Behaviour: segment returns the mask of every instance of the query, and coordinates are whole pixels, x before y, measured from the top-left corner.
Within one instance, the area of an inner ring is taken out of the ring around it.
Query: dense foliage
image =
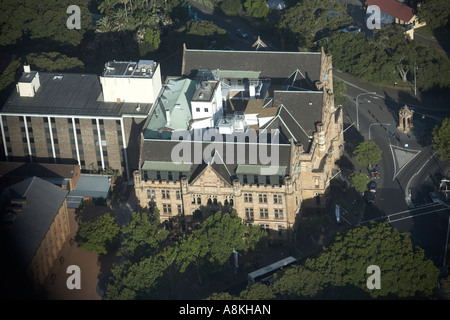
[[[353,153],[358,163],[363,166],[369,166],[373,164],[377,164],[381,160],[381,156],[382,152],[381,150],[374,141],[364,141],[357,145]]]
[[[360,173],[352,173],[350,176],[351,186],[355,188],[357,191],[361,193],[365,191],[369,182],[370,182],[370,178],[366,175],[368,174]]]
[[[234,250],[244,253],[255,248],[266,240],[267,234],[258,227],[249,227],[244,225],[236,212],[228,213],[218,212],[208,217],[198,228],[189,233],[177,236],[175,241],[168,239],[168,233],[159,222],[159,215],[157,211],[153,213],[133,213],[130,223],[122,228],[123,240],[119,253],[125,258],[124,262],[113,267],[112,275],[106,289],[106,300],[149,298],[161,283],[166,283],[171,293],[176,276],[192,268],[196,271],[199,283],[203,282],[203,276],[224,271],[227,267]]]
[[[434,47],[425,47],[416,41],[409,39],[402,28],[394,25],[388,25],[376,32],[374,38],[366,38],[364,33],[353,34],[337,32],[322,40],[318,44],[325,47],[328,53],[333,56],[333,65],[341,71],[346,72],[362,80],[378,84],[393,84],[400,81],[413,83],[416,78],[417,89],[423,91],[450,88],[450,79],[446,76],[450,71],[450,61],[445,53]],[[416,76],[414,79],[414,67],[416,67]]]
[[[330,0],[306,0],[297,3],[296,5],[286,10],[281,17],[278,27],[284,34],[291,35],[287,40],[295,42],[299,48],[312,47],[314,42],[320,35],[330,31],[334,31],[351,23],[351,17],[347,14],[345,6],[338,2]]]
[[[81,249],[102,254],[106,254],[115,248],[118,243],[120,232],[120,228],[113,217],[108,212],[92,220],[80,223],[78,234],[81,239],[78,243],[78,245]]]
[[[0,18],[0,46],[12,45],[16,45],[25,39],[38,40],[47,44],[52,43],[60,45],[70,45],[74,46],[79,45],[92,20],[89,11],[86,1],[80,0],[48,0],[44,1],[36,0],[19,1],[13,0],[2,0],[0,3],[1,20]],[[65,12],[70,5],[76,5],[80,8],[81,14],[81,29],[68,29],[66,24],[70,15]]]
[[[446,117],[441,124],[435,126],[433,130],[432,137],[432,143],[433,147],[437,150],[440,159],[446,161],[450,160],[450,119]]]
[[[270,286],[259,284],[249,286],[237,297],[227,294],[212,294],[209,299],[300,299],[359,299],[382,298],[429,298],[437,286],[439,271],[434,265],[432,261],[425,258],[423,249],[412,245],[409,232],[400,232],[386,223],[377,224],[372,222],[369,226],[361,226],[351,229],[344,233],[337,234],[333,242],[322,250],[316,257],[307,259],[304,264],[294,265],[275,275],[274,281]],[[372,265],[379,266],[381,273],[380,277],[381,283],[380,289],[369,289],[366,282],[370,276],[366,269]]]

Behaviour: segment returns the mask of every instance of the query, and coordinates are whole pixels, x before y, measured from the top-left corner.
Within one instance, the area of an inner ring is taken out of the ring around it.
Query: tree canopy
[[[78,245],[81,249],[102,254],[107,254],[110,250],[114,249],[118,242],[120,234],[120,228],[113,217],[109,213],[105,213],[94,219],[81,223],[79,227],[78,234],[81,240]]]
[[[245,0],[244,5],[245,8],[247,13],[251,16],[255,18],[266,18],[270,10],[265,0]]]
[[[446,161],[450,160],[450,119],[446,117],[441,124],[435,126],[433,130],[432,137],[432,146],[438,151],[439,159]]]
[[[425,91],[450,88],[450,79],[446,76],[450,71],[450,61],[444,52],[434,47],[426,47],[408,38],[403,28],[395,25],[387,25],[376,31],[373,38],[366,38],[363,32],[356,34],[337,32],[318,42],[318,46],[323,46],[329,54],[333,55],[333,65],[340,70],[348,73],[362,80],[377,84],[393,84],[400,80],[412,83],[415,79],[418,90]],[[416,65],[416,76],[414,79],[414,69]]]
[[[80,69],[84,68],[84,63],[76,57],[69,57],[65,55],[58,52],[44,52],[42,53],[31,53],[26,56],[26,62],[35,68],[32,69],[34,70],[51,72],[58,71],[73,70]]]
[[[448,22],[450,15],[450,7],[447,0],[423,0],[418,7],[418,12],[417,14],[421,22],[425,22],[430,28],[435,29],[445,26]]]
[[[370,178],[366,175],[368,174],[360,173],[352,173],[350,176],[351,186],[355,188],[357,191],[361,193],[365,191],[369,182],[370,182]]]
[[[381,150],[374,141],[364,141],[359,144],[358,144],[353,152],[353,154],[360,165],[363,165],[368,166],[372,164],[376,164],[381,160],[381,156],[382,152]]]
[[[0,9],[2,13],[2,18],[0,21],[0,46],[15,45],[22,40],[33,39],[42,41],[53,42],[59,45],[70,45],[75,46],[79,45],[92,20],[88,8],[88,2],[80,0],[48,0],[44,1],[34,0],[21,1],[9,0],[2,0],[0,3]],[[76,5],[80,8],[81,14],[81,29],[67,29],[67,21],[70,16],[66,11],[70,5]]]
[[[303,299],[307,298],[322,299],[355,299],[388,298],[400,299],[409,298],[430,298],[436,286],[440,271],[431,260],[425,259],[424,252],[420,247],[413,247],[409,232],[401,232],[386,223],[376,223],[372,222],[368,225],[355,227],[343,233],[338,233],[331,244],[325,247],[315,257],[309,258],[301,265],[293,265],[275,274],[273,283],[268,286],[258,283],[247,287],[238,297],[227,294],[212,294],[210,299],[269,299]],[[380,289],[368,289],[367,281],[371,274],[367,272],[368,267],[373,265],[379,266],[381,272],[380,277],[381,285]]]
[[[311,47],[317,36],[327,31],[334,31],[341,27],[344,27],[351,22],[351,18],[347,13],[345,6],[340,3],[330,0],[305,0],[300,2],[299,2],[294,6],[286,10],[281,17],[281,20],[278,26],[279,30],[284,30],[293,33],[297,41],[297,45],[301,47]]]

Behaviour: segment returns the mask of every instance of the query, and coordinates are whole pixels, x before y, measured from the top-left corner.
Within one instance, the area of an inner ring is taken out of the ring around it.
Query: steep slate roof
[[[368,5],[375,5],[380,7],[380,10],[405,22],[409,22],[414,16],[414,9],[402,3],[395,0],[367,0],[366,3]]]
[[[2,193],[0,198],[3,205],[7,205],[9,200],[18,198],[26,200],[26,204],[22,204],[22,212],[17,212],[13,228],[7,229],[10,236],[11,244],[20,255],[19,259],[23,262],[25,266],[29,265],[46,233],[63,203],[67,195],[68,191],[37,177],[32,177],[5,189]]]
[[[250,164],[250,146],[247,142],[243,147],[243,144],[233,144],[234,157],[233,161],[228,161],[227,156],[227,145],[224,143],[221,150],[219,152],[221,156],[219,157],[215,154],[214,157],[215,161],[210,164],[213,169],[223,177],[227,181],[231,183],[233,176],[235,176],[237,168],[240,164]],[[161,161],[172,162],[171,153],[173,149],[180,141],[162,140],[153,140],[147,139],[143,141],[142,152],[142,158],[146,161]],[[204,168],[207,164],[205,162],[197,163],[194,158],[194,152],[196,152],[196,148],[193,144],[200,144],[200,142],[191,142],[191,155],[189,162],[193,163],[190,172],[190,181],[193,181]],[[290,144],[279,145],[279,157],[273,160],[279,162],[274,164],[289,167],[290,151]],[[257,148],[258,155],[252,154],[256,159],[256,165],[271,165],[262,163],[259,155],[260,145],[258,145]],[[211,143],[205,142],[201,144],[202,156],[205,149]],[[270,155],[270,146],[268,146],[267,151]],[[244,152],[240,152],[239,148],[243,148]],[[222,159],[223,163],[219,163],[219,158]]]
[[[21,113],[50,115],[91,116],[105,116],[118,117],[124,115],[147,115],[152,104],[140,104],[140,111],[136,110],[137,103],[127,103],[103,102],[103,97],[101,85],[98,76],[94,74],[64,73],[59,73],[39,72],[40,86],[34,97],[21,97],[18,92],[14,90],[0,112],[5,113]],[[53,78],[57,76],[62,76],[62,78]]]
[[[287,139],[292,139],[303,144],[304,151],[308,151],[311,145],[312,137],[316,129],[316,124],[321,121],[322,117],[323,91],[275,91],[273,105],[279,107],[277,115],[270,121],[263,126],[261,130],[279,129]]]
[[[182,75],[191,77],[195,77],[197,70],[201,69],[218,70],[237,70],[260,71],[260,78],[272,78],[276,84],[278,78],[280,83],[288,78],[298,70],[308,79],[304,86],[310,88],[311,84],[319,80],[321,57],[321,52],[286,52],[264,51],[256,51],[202,50],[186,49],[183,56],[183,66]]]

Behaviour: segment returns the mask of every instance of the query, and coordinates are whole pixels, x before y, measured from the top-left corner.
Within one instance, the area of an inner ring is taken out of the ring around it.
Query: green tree
[[[239,14],[243,11],[243,7],[241,1],[242,0],[224,0],[220,3],[219,7],[224,14],[234,16]]]
[[[290,299],[295,299],[309,297],[307,298],[314,297],[322,290],[326,275],[313,270],[310,270],[304,266],[299,265],[299,266],[294,265],[279,275],[276,275],[273,285],[273,291],[278,295]]]
[[[352,173],[350,176],[351,186],[355,188],[357,191],[361,193],[365,191],[369,182],[370,182],[370,179],[366,174],[362,173]]]
[[[123,241],[120,249],[119,250],[119,255],[127,258],[134,262],[150,256],[160,251],[161,245],[166,239],[169,232],[162,228],[159,217],[159,213],[156,209],[156,213],[137,212],[133,212],[129,223],[122,227]]]
[[[297,41],[297,45],[301,47],[313,47],[313,42],[317,36],[328,31],[333,31],[350,23],[351,19],[347,12],[345,7],[340,3],[330,0],[305,0],[298,3],[294,6],[286,10],[281,17],[281,20],[278,27],[281,30],[289,31],[294,34]]]
[[[92,20],[88,8],[88,2],[80,0],[48,0],[44,1],[34,0],[23,1],[5,0],[0,2],[0,10],[2,13],[2,19],[0,19],[0,45],[15,45],[20,41],[29,39],[49,42],[53,42],[57,44],[76,46],[80,44]],[[81,14],[81,29],[68,29],[66,25],[67,19],[71,16],[65,12],[70,5],[76,5],[80,8]]]
[[[21,63],[19,60],[15,60],[10,63],[5,69],[0,76],[0,91],[1,91],[7,88],[18,80],[21,68]]]
[[[265,0],[245,0],[244,5],[245,8],[247,13],[251,16],[255,18],[266,18],[270,10]]]
[[[37,71],[45,71],[49,72],[71,70],[78,70],[84,68],[84,63],[77,58],[73,57],[69,57],[65,55],[58,52],[44,52],[42,53],[31,53],[26,56],[27,63],[34,67]]]
[[[147,54],[155,51],[158,50],[160,43],[161,43],[160,36],[159,32],[157,32],[149,28],[147,28],[145,34],[144,40],[143,42],[139,44],[139,48],[140,54],[141,56],[145,56]]]
[[[204,300],[240,300],[239,298],[232,295],[227,292],[220,292],[218,293],[214,293],[212,294],[207,298]]]
[[[418,13],[417,13],[420,22],[424,22],[433,29],[436,29],[447,25],[450,15],[450,7],[447,0],[426,0],[421,2],[418,8]]]
[[[180,252],[178,257],[182,273],[186,270],[188,266],[194,264],[196,268],[199,282],[202,283],[201,268],[205,266],[210,270],[220,268],[229,260],[232,255],[234,250],[241,252],[246,252],[249,250],[255,250],[260,243],[267,241],[267,234],[259,228],[254,226],[250,227],[244,225],[234,210],[231,214],[225,214],[218,212],[210,216],[201,224],[200,228],[196,230],[190,235],[182,240],[180,244]]]
[[[120,233],[120,228],[113,217],[109,213],[105,213],[94,219],[80,224],[78,234],[81,238],[81,240],[78,244],[79,247],[87,251],[95,252],[101,254],[106,254],[117,246]]]
[[[275,299],[276,297],[271,286],[268,286],[264,284],[260,283],[256,283],[252,285],[243,290],[240,294],[240,298],[243,300],[268,300]]]
[[[121,300],[148,299],[151,295],[152,291],[156,288],[163,273],[167,266],[156,256],[144,259],[139,262],[133,264],[128,261],[120,265],[114,265],[112,269],[112,276],[107,285],[105,300]]]
[[[353,152],[353,154],[360,165],[370,166],[372,164],[376,164],[381,160],[381,156],[382,152],[381,150],[374,141],[364,141],[359,144],[358,145]]]
[[[373,298],[382,297],[388,297],[409,298],[413,297],[424,298],[429,298],[436,287],[439,271],[434,265],[432,261],[425,258],[423,248],[413,247],[409,233],[399,231],[386,223],[372,223],[370,225],[353,228],[344,233],[337,234],[332,244],[324,248],[317,258],[308,259],[305,263],[305,267],[324,275],[325,286],[344,287],[352,286],[366,292]],[[381,289],[371,290],[367,288],[366,283],[368,278],[367,269],[371,264],[379,267],[381,271]]]
[[[440,125],[436,125],[433,129],[432,136],[432,146],[438,151],[439,159],[446,161],[450,160],[450,118],[445,118]]]

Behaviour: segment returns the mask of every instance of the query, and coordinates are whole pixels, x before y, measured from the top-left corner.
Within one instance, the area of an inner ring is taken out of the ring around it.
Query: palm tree
[[[114,29],[113,28],[111,21],[108,17],[109,16],[105,16],[98,21],[96,27],[96,32],[101,33],[105,33],[110,32]]]
[[[103,13],[107,13],[109,11],[114,8],[114,7],[117,3],[117,0],[103,0],[98,7],[99,11],[103,14]]]

